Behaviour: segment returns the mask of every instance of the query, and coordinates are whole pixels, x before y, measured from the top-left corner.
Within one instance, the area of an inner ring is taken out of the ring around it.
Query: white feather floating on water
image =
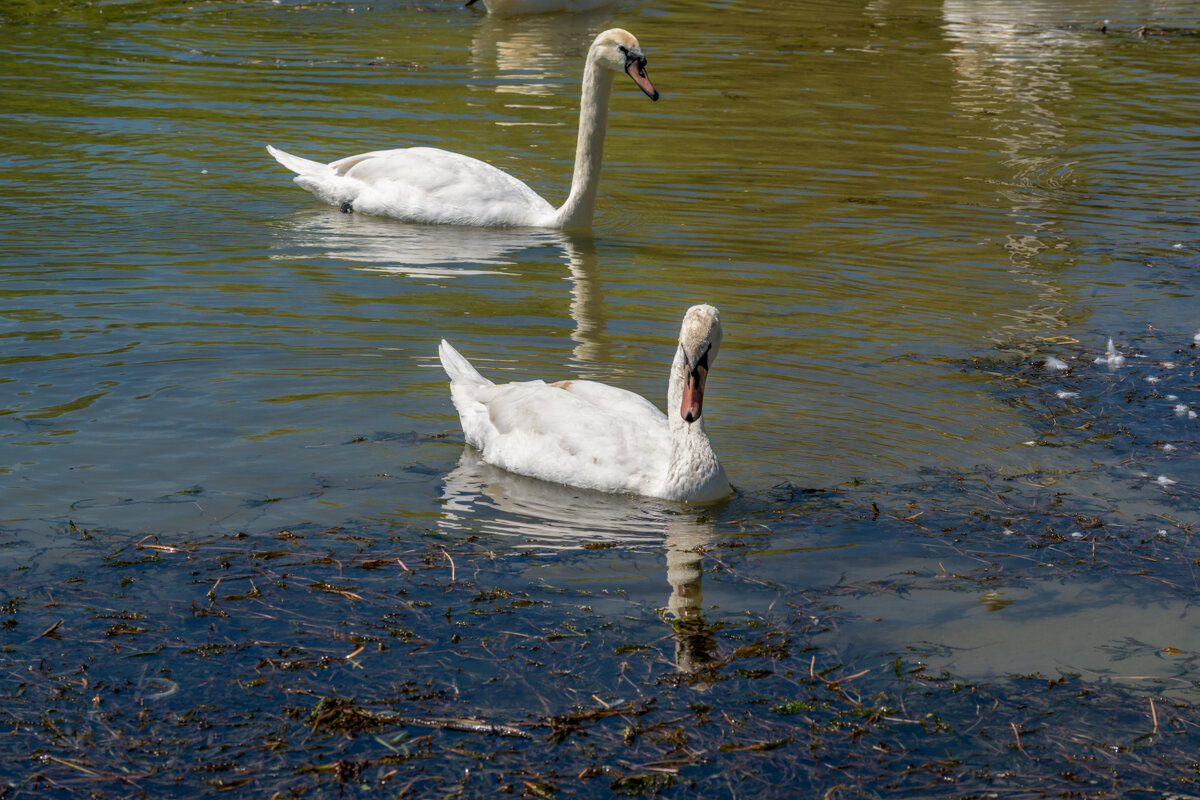
[[[1110,337],[1107,344],[1106,356],[1096,358],[1094,363],[1101,364],[1105,364],[1111,368],[1117,368],[1123,366],[1126,360],[1124,356],[1117,352],[1112,338]]]
[[[1173,485],[1177,483],[1176,481],[1171,479],[1164,475],[1160,475],[1156,480],[1158,484],[1165,487]]]
[[[1053,356],[1047,356],[1044,360],[1045,369],[1052,371],[1065,371],[1070,369],[1069,365],[1064,361]]]
[[[1163,452],[1169,453],[1177,450],[1177,447],[1175,445],[1168,443],[1164,443],[1161,448]]]
[[[1059,399],[1068,399],[1077,398],[1080,394],[1077,392],[1061,390],[1056,392],[1056,397]]]

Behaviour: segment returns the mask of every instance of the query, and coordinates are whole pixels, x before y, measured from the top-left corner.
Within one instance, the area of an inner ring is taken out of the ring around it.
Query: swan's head
[[[685,370],[684,386],[680,413],[685,422],[692,423],[699,419],[702,413],[703,398],[708,370],[718,354],[722,336],[718,309],[710,305],[697,305],[690,308],[685,315],[680,333],[679,348]]]
[[[650,82],[645,69],[647,61],[636,38],[626,30],[614,28],[599,34],[594,41],[589,52],[589,59],[594,60],[600,65],[617,72],[626,72],[646,95],[656,101],[660,95]]]

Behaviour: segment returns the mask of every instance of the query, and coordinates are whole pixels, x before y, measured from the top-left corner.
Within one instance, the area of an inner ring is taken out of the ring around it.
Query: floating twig
[[[533,739],[532,735],[526,731],[512,726],[470,719],[397,717],[396,721],[404,725],[417,725],[457,731],[510,737],[514,738]]]
[[[1014,733],[1016,741],[1016,746],[1018,751],[1024,754],[1024,751],[1021,743],[1019,731],[1017,727],[1014,723],[1010,721],[1010,726]]]
[[[134,545],[137,550],[152,550],[158,552],[170,553],[183,552],[191,552],[193,548],[181,547],[159,544],[156,536],[149,534],[141,539]],[[155,542],[151,544],[145,544],[146,539],[154,538]]]
[[[102,773],[87,768],[81,765],[65,759],[49,754],[45,754],[44,758],[49,760],[75,769],[92,776],[98,776]]]
[[[56,633],[57,629],[64,623],[65,619],[60,619],[44,631],[33,638],[35,639],[44,637],[58,639],[62,639],[61,635]]]

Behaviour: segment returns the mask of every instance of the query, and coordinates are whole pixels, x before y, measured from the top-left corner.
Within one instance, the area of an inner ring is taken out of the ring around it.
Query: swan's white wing
[[[494,433],[475,445],[481,447],[486,461],[511,471],[551,481],[613,492],[627,491],[643,493],[661,479],[666,469],[669,446],[666,418],[645,400],[626,391],[584,381],[566,383],[569,388],[537,382],[479,387],[474,400],[483,406]]]
[[[631,424],[652,428],[667,425],[667,420],[663,412],[642,396],[633,392],[606,384],[587,380],[568,380],[551,384],[555,387],[567,391],[599,408],[605,409],[615,416],[629,420]]]
[[[339,178],[352,180],[358,187],[355,197],[349,198],[355,211],[390,216],[417,222],[483,225],[545,225],[556,209],[520,180],[478,159],[435,148],[416,147],[367,153],[333,162],[330,167]]]

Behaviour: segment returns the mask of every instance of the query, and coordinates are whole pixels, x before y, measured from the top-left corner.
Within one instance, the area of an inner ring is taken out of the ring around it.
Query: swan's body
[[[522,475],[606,492],[638,494],[683,502],[712,502],[728,495],[731,487],[700,422],[706,375],[722,341],[718,311],[709,305],[697,305],[686,313],[668,385],[668,416],[636,393],[583,379],[553,383],[535,381],[497,385],[480,375],[471,364],[443,339],[439,351],[467,442],[481,451],[484,461]]]
[[[298,174],[293,181],[321,199],[345,210],[387,216],[418,223],[488,226],[522,226],[581,229],[591,226],[599,177],[608,106],[615,71],[625,71],[652,100],[659,97],[645,73],[646,60],[635,37],[622,29],[612,29],[598,35],[589,49],[584,74],[576,159],[570,193],[563,205],[556,209],[523,182],[480,160],[436,148],[418,147],[370,152],[325,164],[300,158],[268,146],[267,150],[283,165]]]
[[[614,0],[482,0],[488,13],[498,16],[547,13],[556,12],[579,12],[591,10],[602,6],[611,4]],[[467,0],[465,5],[469,7],[475,4],[479,0]]]

